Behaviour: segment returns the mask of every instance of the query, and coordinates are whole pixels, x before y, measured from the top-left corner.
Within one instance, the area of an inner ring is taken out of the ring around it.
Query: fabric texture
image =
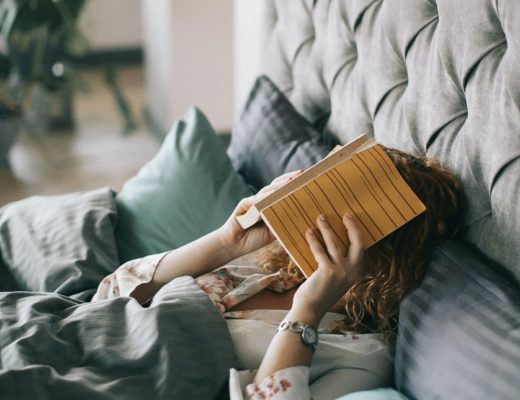
[[[236,366],[234,349],[224,320],[204,293],[190,277],[181,277],[164,286],[156,295],[149,308],[143,308],[134,299],[123,297],[91,303],[87,303],[54,294],[41,294],[18,292],[0,294],[0,398],[5,399],[75,399],[79,400],[160,399],[215,399],[227,392],[228,370]]]
[[[291,389],[279,394],[293,395],[294,399],[306,398],[321,399],[334,399],[347,393],[392,385],[393,369],[393,348],[384,343],[380,334],[329,334],[340,315],[328,312],[319,327],[319,344],[310,367],[299,366],[291,370],[298,375],[305,373],[308,378],[303,385],[299,378],[291,380]],[[234,345],[241,371],[230,371],[230,384],[241,385],[242,391],[232,391],[232,400],[245,398],[246,388],[251,384],[279,324],[287,314],[287,310],[255,310],[250,312],[243,311],[235,318],[235,311],[224,314]],[[288,371],[280,370],[280,374],[275,373],[277,377],[285,376]],[[261,385],[266,388],[269,383],[268,379]]]
[[[255,83],[239,119],[233,127],[228,153],[234,167],[245,179],[248,183],[259,189],[268,184],[275,178],[287,172],[308,168],[326,156],[333,147],[332,142],[323,140],[320,132],[308,121],[297,112],[285,96],[267,76],[260,76]]]
[[[16,286],[2,284],[2,290],[21,290],[47,292],[54,292],[83,299],[90,298],[103,277],[115,270],[119,264],[114,237],[114,231],[117,218],[113,192],[108,188],[85,192],[53,196],[36,196],[9,204],[0,209],[0,252],[8,274],[14,278]]]
[[[520,47],[520,1],[457,0],[420,1],[345,0],[289,1],[269,0],[265,2],[264,33],[263,72],[285,93],[298,112],[311,121],[325,113],[331,113],[324,132],[336,136],[343,144],[365,132],[373,136],[379,144],[413,153],[424,153],[452,169],[463,182],[468,200],[465,216],[466,225],[465,238],[487,257],[512,271],[520,283],[520,207],[516,206],[520,197]]]
[[[0,292],[3,292],[20,290],[20,287],[16,281],[14,277],[7,266],[2,260],[2,256],[0,251]]]
[[[400,313],[399,335],[397,346],[395,376],[397,386],[404,394],[416,399],[517,399],[520,391],[520,293],[513,280],[505,278],[478,259],[460,243],[448,242],[436,251],[424,280],[418,289],[412,292],[402,303]]]
[[[271,399],[276,400],[311,400],[310,391],[307,389],[309,380],[309,367],[292,367],[277,371],[264,379],[258,384],[251,383],[246,386],[246,399],[255,400]]]
[[[390,388],[379,388],[374,390],[366,391],[362,391],[353,393],[340,397],[335,400],[407,400],[407,398],[402,394],[394,389]]]
[[[189,242],[215,229],[224,223],[240,200],[252,194],[251,190],[240,175],[234,171],[222,141],[217,135],[202,112],[195,108],[191,108],[183,119],[178,121],[166,137],[157,155],[139,171],[137,175],[126,182],[122,190],[117,196],[117,205],[119,216],[119,222],[116,232],[116,238],[121,262],[176,248]]]
[[[262,268],[253,266],[227,265],[216,270],[198,277],[196,279],[197,284],[205,291],[220,312],[224,313],[240,303],[267,288],[273,292],[282,293],[296,287],[303,282],[303,278],[298,277],[290,274],[285,271],[278,271],[267,275]]]
[[[125,263],[112,273],[104,278],[99,285],[91,301],[97,301],[103,299],[108,299],[122,296],[129,297],[136,288],[142,284],[150,282],[160,261],[169,253],[165,252],[144,257],[140,259],[131,260]],[[148,303],[150,299],[146,299],[143,303]]]
[[[230,371],[229,394],[232,400],[241,400],[247,397],[247,391],[255,394],[254,398],[269,394],[269,398],[276,399],[333,398],[346,393],[390,384],[392,379],[393,354],[392,348],[383,342],[381,335],[375,334],[333,333],[337,321],[344,317],[340,314],[328,312],[318,326],[320,342],[311,367],[300,366],[283,369],[266,378],[258,386],[252,383],[255,375],[280,322],[285,318],[288,310],[260,310],[226,311],[231,304],[247,299],[266,287],[276,291],[287,290],[297,284],[287,276],[279,274],[266,275],[260,268],[250,266],[226,265],[213,272],[202,275],[195,280],[196,284],[206,293],[218,311],[224,314],[237,358],[237,366]],[[92,301],[100,301],[128,295],[139,285],[150,281],[157,266],[165,254],[157,254],[127,262],[102,281]],[[225,304],[224,299],[230,299]]]

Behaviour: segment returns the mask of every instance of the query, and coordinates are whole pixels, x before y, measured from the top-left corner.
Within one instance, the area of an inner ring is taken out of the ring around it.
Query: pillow
[[[335,400],[406,400],[407,398],[397,391],[393,389],[389,388],[379,388],[376,389],[351,393],[347,395],[341,396]]]
[[[2,287],[3,290],[15,289],[45,292],[54,292],[82,299],[86,299],[93,294],[103,277],[113,272],[119,264],[114,237],[114,232],[116,221],[116,209],[112,191],[108,187],[92,191],[54,196],[36,196],[6,205],[0,211],[0,253],[6,268],[17,284],[18,288]]]
[[[246,180],[250,184],[258,189],[268,184],[275,178],[286,172],[308,168],[320,160],[329,153],[335,143],[323,143],[321,133],[294,109],[290,102],[268,77],[260,76],[255,83],[240,118],[233,128],[228,154],[234,167]]]
[[[121,262],[179,247],[215,229],[224,223],[240,200],[252,194],[252,190],[233,169],[222,140],[216,134],[202,112],[193,107],[187,113],[184,119],[177,122],[166,137],[157,155],[126,183],[117,197],[119,224],[116,231],[116,238]]]
[[[20,290],[20,288],[12,274],[6,265],[3,263],[1,253],[0,254],[0,292],[16,291]]]
[[[458,242],[447,242],[435,251],[424,280],[401,304],[399,322],[399,332],[396,349],[395,374],[397,388],[407,396],[420,399],[432,398],[447,399],[517,399],[520,391],[520,287],[508,275],[499,273],[497,267],[491,268],[483,262],[481,258]]]

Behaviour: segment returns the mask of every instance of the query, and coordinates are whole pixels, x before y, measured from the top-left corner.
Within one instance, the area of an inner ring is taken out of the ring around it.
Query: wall
[[[215,129],[222,132],[230,130],[233,119],[233,0],[142,0],[143,36],[145,55],[145,69],[149,112],[153,120],[164,129],[169,129],[175,120],[182,116],[190,106],[196,105],[205,112]]]
[[[81,27],[89,41],[93,51],[100,50],[128,48],[138,48],[142,46],[141,13],[141,0],[88,0],[83,14],[81,18]]]
[[[260,74],[262,64],[261,60],[266,38],[264,27],[265,3],[261,0],[235,0],[233,12],[234,22],[234,69],[233,90],[234,104],[233,108],[234,112],[234,118],[237,118],[245,102],[256,77]]]

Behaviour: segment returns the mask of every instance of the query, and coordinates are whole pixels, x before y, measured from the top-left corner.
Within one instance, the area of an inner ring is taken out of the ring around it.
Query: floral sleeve
[[[297,366],[280,370],[265,378],[258,384],[252,383],[257,370],[252,370],[238,371],[234,369],[230,369],[230,396],[231,400],[241,400],[245,399],[252,400],[266,399],[279,400],[289,400],[296,399],[303,400],[310,399],[309,380],[310,368],[303,366]]]
[[[168,252],[156,254],[142,258],[129,261],[122,265],[113,273],[105,277],[99,285],[97,290],[91,301],[95,301],[123,296],[129,296],[139,285],[150,282],[155,272],[157,266]]]

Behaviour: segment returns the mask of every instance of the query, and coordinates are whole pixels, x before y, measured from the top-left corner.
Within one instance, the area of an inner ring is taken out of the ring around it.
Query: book
[[[245,230],[262,219],[288,253],[291,258],[307,278],[316,270],[317,264],[305,238],[306,231],[310,228],[317,232],[316,219],[319,214],[324,214],[329,224],[345,245],[346,252],[348,244],[348,234],[341,217],[346,213],[350,214],[356,221],[361,230],[364,247],[368,248],[426,210],[425,206],[402,177],[393,163],[382,147],[364,133],[346,145],[336,148],[323,159],[254,205],[244,214],[237,216],[237,221]]]

